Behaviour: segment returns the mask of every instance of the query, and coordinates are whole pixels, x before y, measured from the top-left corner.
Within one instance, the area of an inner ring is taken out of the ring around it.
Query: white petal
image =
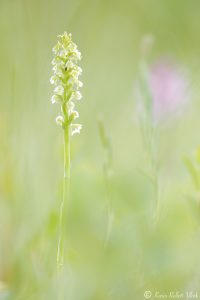
[[[74,95],[73,95],[75,99],[80,100],[82,97],[81,93],[78,91],[74,92]]]
[[[56,103],[60,103],[61,102],[61,98],[57,95],[53,95],[51,98],[51,100],[52,104]]]
[[[57,125],[62,127],[64,123],[64,119],[63,116],[60,115],[56,117],[56,121]]]
[[[57,80],[56,76],[52,76],[50,79],[50,82],[53,86],[55,84]]]
[[[67,103],[67,104],[69,111],[73,111],[73,110],[75,106],[74,102],[70,101]]]
[[[60,86],[57,86],[54,90],[55,93],[62,96],[64,92],[64,90],[63,86],[59,85]]]
[[[72,111],[73,117],[74,120],[78,118],[79,118],[79,114],[78,111],[74,111],[76,110]]]
[[[72,124],[71,127],[72,131],[71,129],[71,134],[72,136],[77,133],[80,134],[80,130],[82,129],[82,125],[80,124]]]

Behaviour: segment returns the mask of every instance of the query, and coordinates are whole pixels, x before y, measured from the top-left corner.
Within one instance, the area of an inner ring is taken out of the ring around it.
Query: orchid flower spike
[[[82,69],[78,65],[78,63],[81,59],[81,53],[78,51],[77,46],[72,40],[72,35],[65,32],[63,34],[58,36],[58,41],[53,49],[54,57],[52,61],[53,69],[53,75],[50,79],[50,83],[55,86],[54,87],[53,95],[50,102],[59,104],[61,108],[61,113],[56,119],[56,123],[64,129],[70,126],[71,135],[75,134],[80,132],[82,125],[78,124],[73,124],[73,121],[79,117],[79,113],[75,109],[75,105],[76,101],[81,99],[82,96],[79,90],[84,84],[78,79],[82,72]]]

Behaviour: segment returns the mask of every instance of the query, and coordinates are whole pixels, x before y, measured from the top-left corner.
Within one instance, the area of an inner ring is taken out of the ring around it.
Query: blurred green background
[[[192,156],[200,143],[199,118],[200,109],[199,98],[200,62],[199,58],[200,48],[199,30],[200,26],[200,2],[183,0],[114,0],[0,0],[0,189],[0,299],[29,300],[59,299],[59,290],[63,293],[62,299],[79,300],[108,300],[143,299],[146,290],[163,294],[172,291],[188,291],[199,292],[200,230],[199,190],[194,187],[189,173],[183,162],[184,155]],[[156,228],[151,227],[155,193],[151,182],[145,174],[148,164],[138,122],[134,86],[138,73],[138,64],[141,58],[141,41],[146,34],[151,34],[155,41],[150,60],[155,60],[170,55],[187,70],[190,90],[190,104],[182,117],[160,129],[158,151],[162,191],[161,196],[161,216]],[[52,48],[57,40],[57,35],[65,31],[71,32],[83,57],[82,62],[83,100],[78,105],[83,131],[72,139],[72,166],[71,197],[65,210],[66,226],[66,264],[59,283],[57,282],[56,255],[58,236],[58,212],[61,199],[63,163],[62,152],[62,131],[54,124],[59,107],[50,103],[52,91],[49,81],[51,74]],[[109,181],[109,197],[107,193],[103,169],[107,157],[98,133],[98,117],[101,113],[112,149],[113,157],[112,175]],[[114,220],[108,244],[104,245],[108,220],[107,209],[110,199],[113,205]]]

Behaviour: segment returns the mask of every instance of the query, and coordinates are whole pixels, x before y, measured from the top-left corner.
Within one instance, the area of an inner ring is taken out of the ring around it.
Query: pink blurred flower
[[[188,97],[188,83],[185,76],[183,71],[174,64],[170,63],[166,61],[159,61],[153,65],[150,69],[149,79],[149,83],[153,101],[153,120],[157,122],[162,119],[172,117],[181,113],[187,101]]]

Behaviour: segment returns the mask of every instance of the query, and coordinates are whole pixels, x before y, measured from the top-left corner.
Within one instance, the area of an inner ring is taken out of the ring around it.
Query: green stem
[[[107,244],[108,244],[112,228],[114,216],[113,206],[112,202],[110,186],[110,180],[109,171],[110,171],[105,165],[104,172],[105,184],[106,188],[106,192],[108,203],[108,213],[107,226],[105,239],[104,244],[104,248],[106,248]]]
[[[64,211],[66,204],[66,197],[69,202],[70,188],[70,128],[68,125],[64,130],[64,158],[64,164],[63,185],[63,190],[62,201],[60,206],[59,221],[59,236],[57,254],[57,265],[58,269],[62,268],[64,260],[63,258],[64,254],[64,232],[65,232],[63,216],[64,215]]]
[[[157,145],[156,134],[156,130],[155,128],[151,131],[150,138],[150,149],[151,163],[153,175],[153,179],[155,191],[155,196],[154,215],[154,225],[156,226],[159,220],[160,214],[160,185],[158,169],[157,152]]]

